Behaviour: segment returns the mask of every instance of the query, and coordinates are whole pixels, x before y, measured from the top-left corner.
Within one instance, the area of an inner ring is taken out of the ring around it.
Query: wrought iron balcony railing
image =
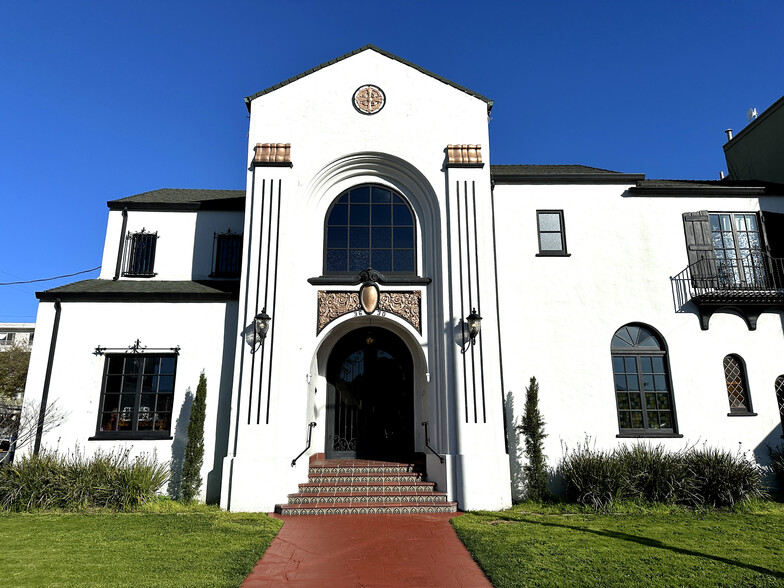
[[[708,258],[699,260],[691,264],[671,279],[676,308],[680,309],[690,301],[696,306],[700,314],[703,329],[707,329],[707,323],[711,314],[722,308],[728,308],[742,312],[752,331],[756,326],[756,318],[762,310],[769,309],[784,310],[784,258],[773,258],[761,251],[754,251],[742,259],[718,259]]]

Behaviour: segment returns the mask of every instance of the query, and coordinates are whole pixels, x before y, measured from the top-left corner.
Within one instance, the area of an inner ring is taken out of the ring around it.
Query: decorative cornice
[[[447,146],[447,166],[454,166],[457,164],[467,164],[480,167],[482,166],[481,145],[465,144],[451,144]]]
[[[291,159],[291,143],[257,143],[254,149],[255,153],[252,166],[292,166]]]

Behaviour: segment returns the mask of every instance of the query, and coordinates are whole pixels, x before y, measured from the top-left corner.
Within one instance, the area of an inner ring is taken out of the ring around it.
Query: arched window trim
[[[656,329],[644,323],[632,322],[623,325],[614,332],[611,341],[611,364],[613,376],[613,394],[615,399],[616,415],[619,431],[618,438],[631,438],[650,437],[658,438],[675,437],[680,438],[684,436],[678,433],[677,414],[672,383],[668,346],[665,339]],[[643,379],[644,373],[641,368],[642,357],[661,357],[663,361],[664,375],[667,390],[671,423],[672,427],[648,428],[646,392],[657,392],[644,390]],[[639,390],[628,391],[627,392],[639,392],[640,404],[643,415],[643,428],[622,427],[621,408],[619,401],[619,391],[616,385],[616,357],[633,357],[636,365],[636,372],[624,372],[625,375],[637,374]],[[648,330],[658,346],[628,346],[624,347],[613,345],[615,337],[624,329],[630,327],[635,327]]]
[[[738,354],[732,353],[726,355],[722,361],[722,365],[727,393],[729,408],[728,416],[757,416],[757,413],[753,412],[752,403],[748,380],[746,365],[744,359]],[[742,388],[743,400],[745,400],[745,405],[736,399],[733,403],[733,392],[730,388],[731,384],[729,380],[730,374],[727,373],[727,359],[730,358],[737,363],[739,373],[738,375],[740,384]]]
[[[413,271],[401,271],[385,270],[374,267],[372,268],[383,274],[398,278],[389,281],[419,281],[419,270],[418,231],[419,223],[414,209],[408,199],[399,191],[389,186],[370,182],[366,182],[352,186],[340,192],[332,201],[324,217],[323,228],[322,268],[323,276],[329,278],[355,276],[367,268],[363,268],[359,270],[327,271],[328,239],[328,232],[329,220],[335,206],[340,203],[341,198],[350,192],[365,187],[382,189],[388,191],[399,199],[407,208],[411,216],[413,229]],[[390,223],[390,228],[394,229],[395,225]],[[311,282],[322,281],[312,279]],[[429,278],[425,282],[430,283]]]

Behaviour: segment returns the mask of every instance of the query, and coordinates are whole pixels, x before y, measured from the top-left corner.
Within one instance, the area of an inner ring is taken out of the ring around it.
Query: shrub
[[[583,445],[578,444],[575,450],[567,451],[559,467],[560,472],[566,482],[567,498],[598,510],[607,508],[617,501],[626,498],[625,485],[625,472],[622,462],[614,456],[612,452],[592,449],[587,442]]]
[[[691,447],[681,451],[668,451],[664,447],[641,444],[619,447],[611,451],[594,450],[586,443],[566,452],[559,467],[567,486],[567,497],[595,509],[607,509],[619,500],[637,500],[649,503],[675,503],[690,506],[734,507],[738,503],[766,496],[760,467],[740,453],[734,454],[725,450],[706,447],[699,448]]]
[[[546,457],[543,451],[543,442],[546,435],[544,431],[544,420],[539,410],[538,401],[539,386],[535,377],[531,377],[529,385],[526,389],[526,399],[523,418],[519,430],[524,434],[525,456],[529,462],[523,467],[527,484],[526,492],[529,499],[542,500],[549,498],[550,494],[547,486],[548,474],[546,463]]]
[[[685,467],[694,487],[694,496],[691,500],[685,499],[683,501],[694,506],[708,505],[716,507],[731,507],[739,502],[755,498],[761,498],[766,495],[762,478],[762,468],[738,452],[734,454],[722,449],[704,447],[699,449],[692,448],[684,454]]]
[[[185,502],[191,502],[199,492],[202,481],[200,473],[203,464],[204,448],[204,442],[203,438],[206,407],[206,398],[207,388],[205,375],[201,372],[195,398],[191,410],[187,433],[188,437],[185,449],[182,474],[181,497]]]
[[[15,511],[29,511],[49,509],[79,510],[86,508],[109,508],[117,510],[131,510],[152,499],[167,479],[167,468],[148,456],[141,456],[134,459],[129,459],[129,450],[113,453],[99,451],[91,457],[85,457],[78,449],[71,454],[61,455],[55,451],[23,456],[0,470],[0,509]]]
[[[780,445],[776,447],[772,447],[768,446],[768,450],[771,461],[771,468],[777,480],[780,491],[784,492],[784,445]]]

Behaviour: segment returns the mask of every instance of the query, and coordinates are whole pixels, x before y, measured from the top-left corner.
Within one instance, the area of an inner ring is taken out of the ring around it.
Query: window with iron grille
[[[413,211],[405,199],[397,193],[381,186],[368,185],[356,187],[345,192],[334,201],[327,215],[325,231],[324,273],[354,273],[370,268],[387,273],[405,273],[414,274],[416,270],[416,226]]]
[[[12,332],[6,333],[0,333],[0,346],[11,346],[14,344],[15,338],[16,333]]]
[[[239,278],[241,270],[242,250],[242,234],[233,233],[229,230],[225,233],[214,233],[212,272],[209,277],[222,278]]]
[[[749,392],[745,366],[742,358],[737,355],[726,355],[723,361],[723,365],[730,409],[730,415],[745,414],[752,414],[751,403]]]
[[[170,437],[176,365],[176,355],[128,354],[107,355],[100,401],[100,408],[96,436],[102,438],[145,438]]]
[[[134,277],[151,277],[155,275],[153,270],[155,256],[156,244],[158,236],[157,232],[147,232],[143,229],[139,232],[133,233],[129,233],[126,238],[125,255],[123,276]]]
[[[617,331],[612,338],[611,349],[616,402],[620,435],[650,436],[676,434],[676,424],[669,372],[669,365],[666,348],[663,340],[648,327],[637,324],[627,324]]]

